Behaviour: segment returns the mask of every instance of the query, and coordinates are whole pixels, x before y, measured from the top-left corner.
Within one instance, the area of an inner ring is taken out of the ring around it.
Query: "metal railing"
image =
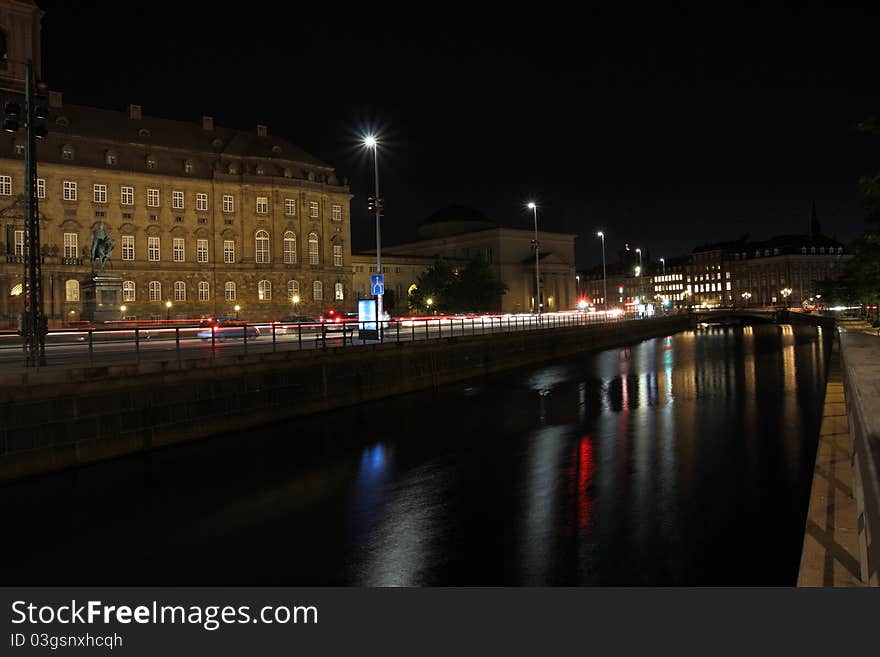
[[[121,326],[92,326],[51,330],[46,338],[46,358],[49,365],[72,365],[120,364],[145,360],[208,358],[295,350],[324,349],[478,336],[508,334],[520,332],[624,322],[639,319],[635,314],[573,313],[534,315],[502,315],[448,316],[383,320],[380,336],[376,322],[303,323],[261,322],[177,324],[158,322],[153,324],[137,323]],[[13,331],[0,332],[0,369],[22,365],[23,357],[20,335]]]

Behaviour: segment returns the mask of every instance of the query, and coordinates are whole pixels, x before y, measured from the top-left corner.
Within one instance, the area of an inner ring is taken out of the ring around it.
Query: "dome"
[[[420,239],[427,239],[443,237],[491,229],[498,226],[481,212],[473,208],[456,205],[450,205],[434,213],[419,226],[416,233]]]

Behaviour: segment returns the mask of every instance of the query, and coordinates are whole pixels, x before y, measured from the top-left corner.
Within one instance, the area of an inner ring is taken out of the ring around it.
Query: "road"
[[[323,334],[320,325],[295,325],[283,327],[266,324],[253,324],[261,331],[258,338],[217,334],[213,347],[211,340],[198,337],[199,326],[101,329],[88,330],[51,331],[46,340],[46,360],[49,367],[71,367],[113,365],[151,361],[161,361],[233,356],[237,355],[341,347],[356,347],[379,342],[366,339],[359,333],[357,323],[349,323],[344,332],[337,327]],[[385,333],[385,342],[406,342],[458,336],[484,335],[625,321],[634,317],[597,313],[552,313],[539,318],[528,315],[494,315],[429,319],[403,319],[391,325]],[[11,332],[0,333],[0,370],[9,371],[23,367],[24,358],[20,336]]]

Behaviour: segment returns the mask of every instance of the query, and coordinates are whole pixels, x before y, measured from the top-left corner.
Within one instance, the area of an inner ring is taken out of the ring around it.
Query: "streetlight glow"
[[[364,139],[364,145],[368,148],[375,148],[378,144],[376,137],[372,135],[367,135]]]
[[[534,209],[536,208],[536,204],[533,202],[529,202],[526,206],[530,209]]]
[[[607,313],[608,308],[607,287],[606,262],[605,259],[605,248],[604,231],[598,231],[597,236],[601,238],[602,246],[603,281],[603,295],[604,309]]]

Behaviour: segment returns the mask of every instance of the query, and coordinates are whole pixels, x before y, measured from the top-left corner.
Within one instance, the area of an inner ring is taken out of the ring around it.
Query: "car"
[[[277,335],[296,334],[301,330],[304,332],[317,330],[319,322],[313,317],[295,314],[285,317],[278,321],[272,322],[275,327],[275,331]]]
[[[250,339],[255,339],[261,335],[260,330],[257,326],[249,325],[242,321],[235,318],[225,317],[203,320],[200,324],[200,328],[197,333],[197,337],[203,340],[209,340],[213,337],[218,340],[229,339],[243,339],[245,335]]]
[[[322,325],[324,332],[340,332],[346,329],[354,329],[354,324],[347,326],[345,324],[357,320],[350,320],[346,318],[345,314],[334,309],[328,309],[327,312],[320,316],[318,320]]]

